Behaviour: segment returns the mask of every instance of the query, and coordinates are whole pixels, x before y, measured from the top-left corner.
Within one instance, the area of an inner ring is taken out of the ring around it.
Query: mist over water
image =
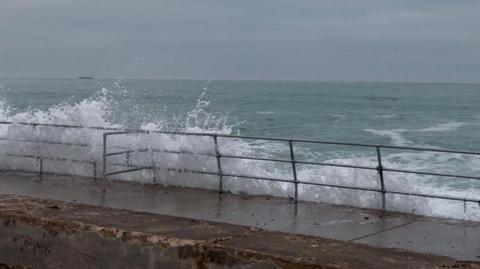
[[[246,135],[426,147],[480,151],[478,136],[480,130],[480,85],[471,84],[304,82],[212,81],[146,80],[3,79],[0,88],[0,121],[17,121],[94,126]],[[101,159],[102,131],[88,129],[72,130],[13,125],[0,125],[0,136],[22,140],[44,140],[86,144],[91,146],[74,148],[61,145],[47,145],[21,142],[1,141],[0,160],[4,169],[36,170],[38,160],[13,157],[4,154],[34,154],[56,158],[68,158],[96,162],[100,168]],[[150,170],[115,176],[120,179],[151,182],[153,177],[160,183],[217,189],[219,178],[212,176],[164,171],[168,168],[208,171],[216,171],[216,159],[198,155],[190,156],[150,152],[132,154],[128,162],[137,165],[149,165],[154,161],[161,167],[154,176]],[[480,175],[480,158],[466,155],[396,150],[383,150],[384,167],[476,176]],[[392,190],[473,198],[480,196],[480,185],[477,180],[444,178],[385,172],[386,189]],[[387,209],[421,214],[480,220],[479,204],[455,202],[395,195],[387,195]],[[109,140],[110,150],[125,148],[157,148],[215,154],[213,141],[208,137],[177,137],[158,135],[130,135],[114,136]],[[295,144],[297,160],[376,166],[375,152],[370,149],[306,144]],[[299,180],[334,184],[378,188],[378,176],[375,171],[306,165],[298,165]],[[299,199],[378,208],[380,204],[380,196],[374,193],[302,185],[300,189]],[[221,154],[280,158],[289,158],[287,143],[219,138]],[[289,179],[293,178],[291,166],[287,164],[225,158],[222,165],[225,173]],[[293,196],[293,184],[226,177],[224,186],[227,191],[257,194],[270,194],[286,197]],[[52,160],[44,163],[46,171],[92,176],[92,165],[80,163],[67,164]],[[125,156],[110,158],[109,170],[122,169],[114,163],[125,163]]]

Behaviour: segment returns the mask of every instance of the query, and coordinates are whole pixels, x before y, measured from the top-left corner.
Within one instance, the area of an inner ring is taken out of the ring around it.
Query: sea
[[[43,123],[201,133],[371,144],[480,152],[480,84],[454,83],[348,82],[277,81],[185,80],[117,79],[58,79],[0,78],[0,121]],[[47,155],[52,159],[45,167],[54,173],[72,167],[68,172],[81,175],[89,174],[91,169],[81,163],[68,166],[54,158],[87,159],[101,162],[101,131],[39,128],[0,124],[0,136],[14,139],[0,141],[0,158],[2,169],[30,168],[35,171],[36,161],[18,157],[12,157],[12,153],[23,154],[31,153]],[[475,155],[381,148],[384,167],[395,169],[480,177],[480,155]],[[475,179],[433,176],[388,171],[384,173],[386,190],[403,192],[420,193],[480,200],[480,181]],[[386,208],[390,210],[424,215],[474,220],[480,220],[480,204],[473,202],[462,202],[394,194],[386,194]],[[304,161],[374,167],[378,164],[375,148],[305,143],[295,143],[295,159]],[[331,166],[298,165],[297,180],[369,188],[379,188],[378,171]],[[110,143],[112,152],[116,148],[164,148],[204,153],[215,151],[213,143],[203,137],[171,137],[137,134],[112,137]],[[299,185],[299,200],[377,208],[381,207],[380,193],[305,185]],[[285,159],[290,158],[288,143],[254,139],[219,138],[220,154]],[[240,174],[289,180],[293,178],[292,164],[255,160],[225,158],[222,169],[228,174]],[[154,162],[165,168],[216,170],[216,159],[203,156],[160,153],[130,156],[128,161],[137,163]],[[224,177],[224,190],[236,193],[264,194],[293,198],[293,184],[242,178]],[[214,189],[218,187],[218,179],[212,176],[166,171],[157,173],[158,183]],[[93,145],[87,152],[57,145],[20,142],[29,139],[55,139],[64,142],[81,142]],[[142,171],[119,176],[120,179],[144,182],[151,180],[151,171]]]

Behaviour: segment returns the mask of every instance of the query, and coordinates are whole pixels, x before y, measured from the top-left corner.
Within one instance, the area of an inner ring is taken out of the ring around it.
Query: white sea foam
[[[400,129],[382,130],[369,129],[365,129],[365,131],[366,131],[373,134],[390,138],[392,144],[394,145],[401,146],[406,146],[414,144],[403,136],[403,133],[407,132],[409,130],[404,129]]]
[[[440,132],[453,131],[458,129],[461,127],[466,125],[466,123],[462,122],[450,122],[448,123],[444,123],[438,124],[434,126],[429,127],[422,129],[417,130],[413,130],[413,131],[420,132]]]
[[[387,130],[365,129],[364,131],[380,136],[389,137],[393,145],[402,146],[411,146],[416,144],[406,138],[404,134],[408,133],[425,132],[445,132],[454,131],[468,124],[464,122],[449,122],[447,123],[442,123],[431,126],[426,128],[418,129],[391,129]],[[423,145],[415,145],[418,146],[425,146]]]
[[[397,117],[397,115],[393,114],[387,114],[385,115],[376,115],[373,117],[378,118],[383,118],[388,119]]]
[[[255,113],[259,114],[264,115],[271,115],[275,113],[274,111],[258,111]]]
[[[108,152],[127,149],[146,148],[150,151],[133,153],[127,159],[125,155],[109,157],[108,171],[125,169],[125,165],[148,166],[156,165],[159,169],[155,172],[148,170],[114,176],[115,179],[150,182],[155,178],[157,183],[216,189],[220,180],[217,176],[169,171],[170,168],[217,172],[217,158],[205,155],[216,155],[214,140],[210,137],[186,136],[175,136],[160,134],[129,134],[108,137]],[[0,125],[0,135],[13,140],[50,141],[86,144],[88,147],[6,141],[0,141],[0,165],[5,169],[38,170],[38,160],[8,156],[4,154],[22,154],[55,158],[64,158],[96,162],[97,166],[96,174],[100,176],[102,160],[102,130],[74,129],[15,125]],[[92,126],[124,128],[112,119],[111,108],[115,102],[111,97],[108,90],[104,89],[95,96],[76,103],[63,103],[42,111],[33,109],[15,114],[6,101],[0,98],[0,120]],[[450,173],[467,173],[473,175],[479,175],[480,159],[464,156],[429,153],[410,153],[398,152],[384,155],[384,167]],[[388,190],[474,198],[480,196],[479,185],[468,180],[440,181],[434,177],[389,172],[385,174],[385,183]],[[480,210],[477,204],[467,203],[465,207],[463,203],[398,195],[387,195],[387,209],[420,214],[480,220]],[[369,188],[379,188],[379,178],[376,171],[324,166],[298,165],[298,179],[302,181]],[[232,134],[233,124],[228,115],[219,115],[208,112],[209,100],[202,94],[194,108],[178,121],[174,131]],[[379,208],[381,199],[379,193],[362,191],[300,185],[299,198],[303,200]],[[222,171],[226,174],[255,176],[291,180],[293,176],[291,164],[228,158],[222,158]],[[223,155],[232,155],[289,158],[288,145],[283,143],[227,138],[218,138],[219,151]],[[253,194],[268,194],[285,197],[293,197],[293,184],[288,183],[246,179],[224,176],[224,189],[233,192],[245,192]],[[93,176],[93,165],[75,162],[66,163],[62,161],[44,160],[44,171],[89,176]],[[324,162],[335,164],[345,164],[376,167],[377,159],[367,154],[342,154],[337,158],[330,158]],[[406,129],[378,130],[368,129],[372,134],[386,136],[396,145],[412,145],[411,141],[402,136]],[[147,122],[138,127],[150,130],[171,130],[169,119],[155,122]],[[420,132],[443,130],[447,131],[464,125],[452,123],[416,130]],[[300,146],[298,155],[321,159],[324,153]],[[197,155],[156,152],[151,149],[192,152]]]
[[[8,116],[11,112],[9,111],[11,110],[7,103],[6,99],[5,98],[1,98],[3,99],[0,99],[0,120],[3,121],[8,120]]]

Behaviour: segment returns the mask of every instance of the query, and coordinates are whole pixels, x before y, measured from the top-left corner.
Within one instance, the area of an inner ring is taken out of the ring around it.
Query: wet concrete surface
[[[370,245],[389,248],[400,248],[420,252],[448,256],[456,259],[480,261],[480,223],[476,222],[426,218],[404,214],[391,213],[384,215],[379,211],[354,208],[315,203],[301,202],[296,206],[293,202],[287,199],[269,197],[243,196],[227,194],[219,195],[214,191],[184,188],[146,185],[115,181],[102,182],[81,178],[54,176],[45,176],[41,179],[34,175],[13,173],[1,173],[0,178],[0,193],[13,194],[42,198],[76,202],[161,214],[257,227],[268,230],[317,236],[348,241],[365,243]]]
[[[478,226],[474,226],[470,227],[466,225],[460,227],[455,224],[451,225],[429,221],[417,221],[406,226],[397,228],[377,235],[373,235],[356,241],[368,244],[389,247],[402,248],[406,249],[413,245],[415,250],[421,252],[427,252],[454,257],[463,260],[480,260],[480,231]]]
[[[346,269],[376,268],[380,269],[429,268],[478,268],[479,263],[468,262],[460,263],[451,258],[395,249],[380,248],[357,243],[307,236],[268,231],[252,227],[214,222],[105,207],[11,195],[0,195],[0,262],[12,269],[9,265],[19,265],[23,268],[67,268],[71,269],[96,268],[110,269],[133,268],[182,268],[209,269],[234,268],[265,269],[325,268]]]

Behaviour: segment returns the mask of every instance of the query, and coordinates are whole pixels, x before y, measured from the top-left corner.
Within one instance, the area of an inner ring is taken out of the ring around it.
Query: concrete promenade
[[[83,269],[87,268],[116,269],[281,269],[401,269],[410,268],[433,269],[464,268],[475,269],[480,265],[472,262],[459,262],[447,257],[422,254],[403,250],[372,247],[367,245],[315,237],[268,231],[252,227],[199,220],[81,204],[11,195],[0,195],[0,268],[15,269],[35,268],[40,269]]]
[[[253,226],[266,230],[306,235],[367,244],[375,247],[404,249],[415,252],[446,256],[458,260],[480,261],[480,222],[475,222],[428,218],[404,214],[390,213],[383,215],[378,211],[314,203],[300,202],[295,210],[294,202],[287,199],[268,197],[256,197],[226,194],[219,196],[217,192],[195,189],[146,185],[115,181],[103,182],[79,178],[56,176],[44,176],[41,180],[35,175],[12,173],[1,173],[0,178],[0,193],[20,195],[47,199],[51,199],[137,211],[240,225]]]

